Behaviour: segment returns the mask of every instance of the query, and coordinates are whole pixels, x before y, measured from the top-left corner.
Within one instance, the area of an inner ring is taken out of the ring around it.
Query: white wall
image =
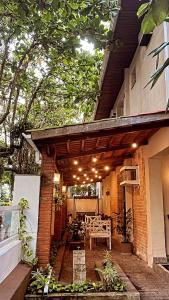
[[[151,75],[155,72],[156,68],[156,59],[149,55],[150,52],[164,42],[167,38],[166,27],[165,23],[155,29],[151,38],[150,42],[147,47],[145,46],[139,46],[136,51],[135,55],[131,64],[129,68],[125,70],[124,78],[124,82],[122,86],[114,106],[114,111],[123,97],[124,99],[124,115],[134,115],[165,110],[166,106],[169,96],[169,86],[168,88],[169,73],[163,72],[160,78],[156,84],[151,90],[150,85],[145,88],[150,79]],[[163,64],[168,55],[164,50],[160,55],[159,66]],[[132,74],[134,67],[136,70],[136,82],[133,88],[131,85],[131,80]]]
[[[39,203],[40,187],[40,176],[32,175],[16,175],[15,178],[14,186],[13,203],[15,205],[17,205],[20,199],[23,198],[27,199],[29,203],[29,209],[25,212],[27,217],[27,228],[28,232],[33,238],[31,242],[30,243],[32,249],[34,253],[35,256],[36,254],[37,235],[38,227]]]
[[[96,199],[77,199],[76,198],[75,203],[76,212],[90,212],[97,213],[98,209],[98,200]],[[67,199],[67,213],[70,214],[70,213],[73,214],[74,210],[74,199]],[[99,209],[100,213],[101,211],[101,206]],[[99,204],[101,205],[100,201],[99,199]]]
[[[0,283],[11,273],[13,269],[17,266],[21,259],[21,241],[17,240],[11,240],[11,242],[5,244],[1,247],[2,242],[1,244],[0,242]]]

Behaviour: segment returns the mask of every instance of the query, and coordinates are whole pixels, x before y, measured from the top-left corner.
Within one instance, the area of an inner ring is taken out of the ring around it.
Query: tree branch
[[[28,104],[28,106],[25,112],[23,119],[23,124],[26,123],[27,119],[33,103],[37,95],[37,94],[41,87],[44,81],[44,80],[46,77],[41,80],[40,81],[36,88],[35,89],[30,100]]]
[[[18,66],[16,70],[13,78],[11,84],[11,88],[8,100],[8,102],[7,106],[6,111],[0,118],[0,124],[2,124],[5,120],[9,114],[10,113],[10,109],[12,100],[13,92],[14,94],[15,86],[16,82],[21,70],[21,67],[26,57],[35,46],[39,44],[34,42],[36,41],[33,41],[29,48],[25,51],[22,57],[19,62]]]

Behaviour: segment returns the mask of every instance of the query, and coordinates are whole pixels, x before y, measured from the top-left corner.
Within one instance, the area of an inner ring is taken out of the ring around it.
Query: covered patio
[[[112,118],[94,122],[75,125],[31,131],[31,139],[41,153],[42,157],[42,168],[41,189],[39,215],[37,254],[40,266],[49,263],[50,257],[51,241],[52,237],[61,239],[66,223],[67,214],[66,209],[66,202],[60,207],[60,211],[55,209],[54,196],[54,179],[56,174],[60,173],[60,182],[59,184],[61,193],[63,193],[63,186],[72,186],[97,182],[102,182],[103,190],[105,185],[110,185],[106,181],[118,168],[123,166],[124,161],[130,165],[137,166],[137,160],[141,157],[137,154],[144,146],[148,145],[149,139],[161,128],[169,125],[169,113],[160,112],[158,113],[148,114],[130,117]],[[139,187],[134,192],[137,198],[137,203],[134,203],[132,208],[135,212],[133,226],[133,238],[132,240],[134,252],[146,261],[146,238],[144,232],[146,226],[145,222],[146,218],[144,204],[141,197],[145,191],[144,178],[140,177]],[[109,195],[109,215],[118,211],[119,202],[127,199],[119,199],[121,190],[116,191],[120,185],[116,177],[116,182],[114,182],[114,189],[113,196]],[[106,199],[103,191],[102,200],[102,204],[103,210],[106,206]],[[143,254],[139,249],[144,249]],[[114,197],[116,192],[116,200]]]

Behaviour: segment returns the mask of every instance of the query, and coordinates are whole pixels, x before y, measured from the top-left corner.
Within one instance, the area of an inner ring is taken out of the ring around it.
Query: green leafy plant
[[[28,288],[28,292],[32,293],[33,294],[43,294],[45,286],[50,284],[53,285],[55,281],[54,277],[52,276],[49,277],[49,274],[52,274],[52,267],[49,265],[48,264],[46,268],[39,268],[31,273],[31,278],[30,283]]]
[[[60,193],[56,193],[54,196],[54,201],[56,205],[57,207],[58,205],[58,207],[63,205],[65,201],[66,197],[65,199],[65,195],[63,195]]]
[[[84,234],[84,228],[81,221],[82,220],[76,219],[75,218],[71,224],[68,224],[68,229],[71,233],[72,235],[72,240],[79,240],[83,238]]]
[[[32,239],[32,236],[28,234],[27,230],[26,221],[26,216],[24,212],[25,210],[29,208],[29,204],[27,199],[23,198],[21,198],[18,204],[19,208],[20,208],[19,223],[20,224],[18,234],[19,232],[19,238],[21,241],[22,251],[23,257],[23,261],[29,264],[34,265],[37,263],[37,258],[34,257],[32,249],[31,249],[29,244]]]
[[[116,225],[115,227],[114,225],[114,229],[116,229],[118,234],[122,236],[122,242],[126,242],[124,243],[130,242],[132,230],[132,226],[133,220],[132,212],[131,208],[126,211],[124,211],[124,209],[118,213],[113,212],[113,217],[111,218],[115,221]]]
[[[104,261],[103,268],[96,268],[96,272],[97,271],[102,275],[103,281],[104,290],[107,291],[117,291],[122,292],[125,290],[125,286],[121,279],[120,279],[114,266],[112,262],[110,253],[107,251],[105,255]]]
[[[139,18],[143,17],[142,23],[141,26],[141,30],[143,34],[148,34],[152,32],[158,26],[164,21],[168,22],[169,12],[169,1],[167,0],[150,0],[152,1],[148,1],[140,6],[137,12],[137,14]],[[153,88],[165,69],[169,66],[169,59],[166,59],[163,64],[159,67],[159,56],[162,51],[167,47],[169,46],[169,41],[167,41],[161,44],[148,55],[151,55],[157,58],[156,63],[156,69],[155,71],[150,78],[150,79],[147,85],[151,84],[151,88]]]
[[[11,206],[12,204],[12,202],[10,201],[0,201],[0,206]]]

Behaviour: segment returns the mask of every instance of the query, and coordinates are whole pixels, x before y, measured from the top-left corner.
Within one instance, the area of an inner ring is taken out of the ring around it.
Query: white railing
[[[17,206],[0,206],[0,245],[3,244],[4,241],[7,241],[7,239],[10,239],[18,236],[19,222],[19,207]]]

